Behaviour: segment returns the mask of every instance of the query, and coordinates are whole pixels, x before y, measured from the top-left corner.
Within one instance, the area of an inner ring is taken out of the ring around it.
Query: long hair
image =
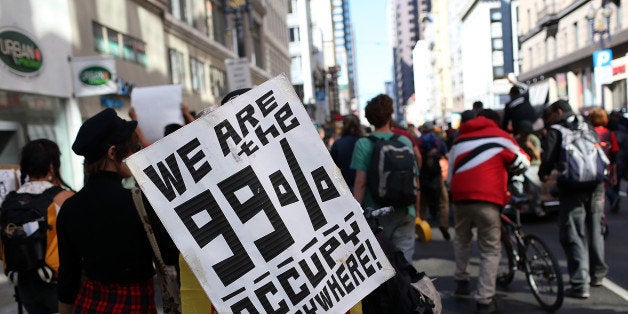
[[[133,132],[128,138],[119,143],[115,144],[115,149],[114,160],[119,163],[123,161],[130,153],[134,153],[140,150],[141,146],[139,138],[136,132]],[[85,167],[85,173],[88,175],[94,174],[101,171],[105,168],[108,161],[108,154],[105,154],[99,159],[91,163],[86,163],[84,167]]]
[[[363,133],[359,119],[356,115],[352,114],[348,114],[343,117],[343,127],[341,132],[341,136],[352,135],[359,137],[361,137]]]
[[[21,176],[20,180],[22,184],[24,184],[27,176],[31,178],[40,178],[44,177],[49,173],[51,164],[52,166],[52,171],[56,179],[60,182],[61,186],[71,190],[69,186],[63,179],[60,174],[60,159],[61,153],[57,144],[51,140],[45,139],[38,139],[28,142],[23,148],[21,154],[20,169],[21,167]]]

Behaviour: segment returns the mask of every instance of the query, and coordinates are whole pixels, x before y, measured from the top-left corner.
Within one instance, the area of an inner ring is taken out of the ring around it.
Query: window
[[[119,41],[119,33],[111,29],[107,29],[108,54],[112,55],[116,57],[120,57],[121,55],[121,51]]]
[[[253,55],[253,60],[254,64],[260,68],[264,68],[264,57],[261,39],[261,26],[258,22],[254,22],[254,27],[252,33]]]
[[[579,31],[578,27],[578,23],[577,21],[573,23],[574,41],[574,45],[575,49],[578,49],[579,47],[579,36],[578,31]]]
[[[199,94],[205,92],[205,78],[204,65],[205,64],[194,58],[190,58],[190,70],[192,86],[192,92]]]
[[[291,14],[296,12],[295,10],[297,7],[297,0],[287,0],[288,8],[288,13]]]
[[[289,29],[290,41],[291,42],[299,42],[300,40],[299,27],[293,27]]]
[[[210,76],[211,90],[214,97],[218,98],[224,96],[227,92],[226,79],[226,75],[225,71],[219,69],[213,66],[210,66]]]
[[[208,35],[214,40],[224,45],[225,43],[225,35],[226,31],[224,9],[223,5],[223,1],[219,0],[206,0],[206,11],[208,30]]]
[[[147,66],[146,49],[146,44],[142,41],[128,35],[122,34],[112,29],[106,27],[95,22],[92,22],[92,30],[94,46],[96,51],[114,56],[132,62]]]
[[[185,87],[185,71],[184,54],[174,49],[169,49],[170,65],[170,70],[171,74],[172,84],[180,84]]]
[[[170,0],[170,11],[174,17],[187,23],[187,24],[194,25],[193,14],[193,10],[194,2],[189,0]]]

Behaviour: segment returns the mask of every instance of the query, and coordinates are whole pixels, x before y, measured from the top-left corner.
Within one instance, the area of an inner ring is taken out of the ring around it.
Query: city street
[[[602,287],[591,288],[591,297],[586,300],[566,298],[560,311],[566,313],[618,313],[625,312],[628,305],[628,274],[624,269],[628,255],[625,244],[628,237],[628,199],[623,198],[620,211],[616,214],[608,214],[610,234],[606,242],[606,258],[610,269],[606,281]],[[437,228],[433,228],[433,240],[426,244],[417,242],[414,265],[419,271],[423,271],[434,280],[435,285],[442,297],[444,313],[473,313],[475,308],[475,301],[470,297],[463,298],[452,296],[455,285],[453,277],[454,265],[452,242],[445,241]],[[502,313],[544,313],[530,291],[522,272],[517,272],[514,280],[507,290],[499,288],[497,294],[498,306]],[[563,275],[564,282],[568,287],[568,279],[564,254],[558,240],[558,229],[555,216],[540,220],[524,219],[524,225],[523,229],[526,233],[539,235],[550,247],[559,261]],[[16,304],[13,298],[13,287],[7,280],[6,276],[0,274],[0,314],[9,314],[16,313]],[[470,271],[472,275],[472,287],[475,287],[479,261],[475,246],[470,266]]]
[[[626,248],[626,239],[628,239],[628,201],[624,198],[622,202],[622,207],[617,214],[608,213],[610,233],[606,241],[606,260],[609,266],[609,273],[605,282],[602,287],[591,288],[591,298],[584,300],[566,298],[559,312],[570,313],[616,313],[625,312],[628,305],[628,273],[624,268],[628,259],[628,252]],[[414,265],[419,271],[423,271],[432,278],[442,297],[444,313],[473,313],[475,308],[475,302],[472,297],[462,298],[452,295],[455,288],[453,276],[454,268],[453,243],[444,241],[440,232],[437,228],[433,228],[433,240],[429,244],[417,243]],[[498,307],[501,313],[544,313],[527,284],[523,272],[518,271],[513,282],[507,290],[497,287],[497,295]],[[542,220],[523,219],[523,232],[540,236],[551,248],[561,267],[565,286],[569,288],[565,256],[558,240],[557,216],[553,216]],[[479,259],[477,249],[474,243],[473,255],[469,269],[472,276],[471,284],[473,289],[476,285]]]

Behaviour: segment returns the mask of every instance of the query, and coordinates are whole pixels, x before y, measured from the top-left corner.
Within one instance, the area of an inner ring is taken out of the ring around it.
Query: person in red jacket
[[[507,190],[508,172],[522,173],[529,165],[529,159],[511,135],[499,127],[499,116],[494,110],[484,109],[476,117],[462,124],[459,133],[449,154],[449,180],[454,207],[455,237],[454,242],[456,295],[470,295],[468,266],[471,252],[472,227],[477,227],[478,246],[480,253],[480,267],[477,291],[475,295],[478,311],[482,313],[492,313],[496,311],[495,292],[496,275],[501,253],[501,224],[500,215],[502,208],[510,201]]]

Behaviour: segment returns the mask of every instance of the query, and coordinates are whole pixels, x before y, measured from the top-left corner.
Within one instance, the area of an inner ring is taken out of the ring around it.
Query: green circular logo
[[[82,83],[86,85],[92,86],[96,86],[103,85],[107,83],[112,80],[112,75],[110,71],[104,67],[98,66],[92,66],[82,70],[79,74],[79,78]]]
[[[41,68],[43,64],[43,56],[41,50],[33,40],[22,33],[15,31],[4,31],[0,33],[0,59],[4,63],[11,69],[19,74],[28,75],[32,75],[38,72]]]

